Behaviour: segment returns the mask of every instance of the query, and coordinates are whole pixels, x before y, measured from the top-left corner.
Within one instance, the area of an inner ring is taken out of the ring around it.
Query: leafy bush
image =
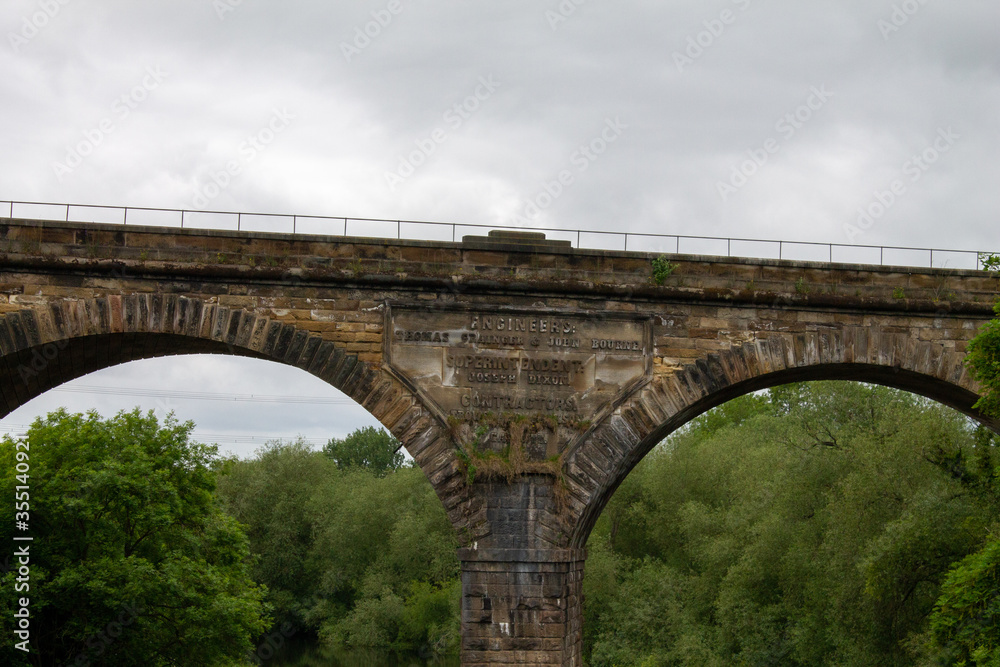
[[[384,456],[347,456],[345,452],[392,452],[390,439],[376,433],[354,432],[331,450],[316,453],[301,443],[271,443],[253,459],[229,464],[218,482],[223,506],[247,527],[252,552],[256,555],[255,578],[268,586],[275,616],[334,646],[453,653],[458,649],[460,588],[455,534],[433,489],[420,469],[400,466]],[[343,442],[368,445],[342,447]]]
[[[70,414],[61,409],[33,422],[22,445],[7,437],[0,441],[0,496],[13,499],[15,485],[24,485],[14,468],[17,450],[30,453],[31,588],[23,594],[30,599],[32,653],[43,658],[42,664],[211,665],[243,658],[252,648],[251,640],[267,627],[263,591],[250,580],[248,541],[235,520],[223,514],[214,501],[216,448],[188,441],[193,423],[179,424],[170,417],[161,426],[152,412],[144,416],[137,410],[104,420],[96,413]],[[0,661],[7,665],[29,664],[22,653],[11,646],[14,571],[3,574],[0,598],[0,623],[6,640],[0,648]],[[12,544],[14,503],[1,503],[0,534],[5,544]]]
[[[590,539],[585,591],[585,647],[592,665],[909,665],[928,653],[925,633],[950,565],[979,549],[1000,506],[992,489],[999,457],[995,441],[956,412],[910,394],[876,386],[831,382],[781,386],[763,394],[740,397],[696,419],[649,454],[623,483],[602,514]],[[987,638],[988,626],[967,629],[974,635]],[[989,599],[988,577],[982,576],[982,597]]]
[[[652,259],[652,280],[658,285],[663,285],[668,277],[678,268],[678,265],[670,262],[666,256],[661,255]]]

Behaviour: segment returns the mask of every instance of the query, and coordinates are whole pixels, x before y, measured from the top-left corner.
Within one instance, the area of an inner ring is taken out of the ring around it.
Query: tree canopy
[[[586,644],[592,665],[866,665],[963,664],[945,661],[946,655],[969,656],[965,664],[994,665],[970,656],[992,650],[984,642],[963,653],[954,644],[968,634],[982,640],[997,628],[989,623],[997,601],[989,586],[996,572],[993,552],[972,558],[995,528],[998,507],[996,438],[960,414],[910,394],[875,386],[833,382],[784,386],[763,394],[741,397],[700,418],[655,449],[624,482],[603,513],[590,540],[585,586]],[[945,611],[963,629],[957,630],[940,615]]]
[[[16,596],[30,598],[32,662],[8,640],[0,648],[0,661],[5,664],[140,665],[221,665],[244,659],[252,648],[252,640],[268,627],[262,591],[250,578],[248,541],[236,521],[222,512],[214,500],[216,448],[189,441],[192,423],[179,423],[170,416],[161,425],[152,412],[144,415],[137,410],[103,420],[97,413],[70,414],[62,409],[34,422],[21,442],[5,436],[0,443],[0,496],[13,499],[16,486],[30,486],[30,590],[14,595],[14,571],[3,574],[0,601],[3,636],[12,637],[11,621]],[[12,544],[14,503],[0,503],[0,536],[5,544]],[[27,452],[31,472],[20,478],[15,464],[18,452]]]
[[[1000,491],[1000,467],[984,455],[996,444],[983,436],[977,446],[978,473],[971,490],[994,501],[994,524],[982,548],[966,557],[952,568],[943,584],[941,595],[929,620],[929,630],[923,637],[923,648],[929,659],[925,664],[972,665],[983,667],[1000,667],[1000,523],[996,513]],[[1000,421],[1000,318],[983,326],[968,347],[966,362],[974,379],[980,383],[983,393],[976,406],[984,413]],[[1000,257],[990,255],[984,258],[984,266],[995,274],[1000,267]],[[965,462],[960,460],[953,463],[960,471]],[[993,309],[1000,316],[1000,301]]]
[[[966,361],[972,375],[981,385],[984,393],[975,406],[985,413],[1000,419],[1000,301],[993,307],[998,317],[992,320],[983,326],[968,347]]]
[[[389,435],[364,428],[318,453],[302,443],[270,443],[253,459],[229,464],[219,480],[219,496],[226,510],[248,528],[252,552],[258,556],[253,577],[267,587],[276,618],[335,647],[416,650],[426,655],[454,653],[458,649],[460,589],[456,539],[443,507],[420,469],[402,465],[402,457],[388,457],[396,447]]]
[[[331,438],[322,450],[341,469],[360,468],[380,477],[403,466],[404,460],[400,442],[385,430],[369,426],[355,430],[343,439]]]

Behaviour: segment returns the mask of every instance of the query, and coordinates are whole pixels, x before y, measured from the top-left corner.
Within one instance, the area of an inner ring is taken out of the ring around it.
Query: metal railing
[[[730,257],[787,259],[826,262],[949,268],[983,268],[983,260],[993,254],[985,251],[777,240],[573,229],[348,217],[140,207],[109,206],[0,200],[0,211],[5,207],[8,219],[18,218],[183,228],[320,234],[350,236],[363,236],[412,240],[457,241],[459,230],[499,230],[545,232],[559,239],[568,240],[577,248],[629,251],[630,239],[635,251],[683,253],[688,254],[715,255]],[[413,229],[423,232],[411,236]]]

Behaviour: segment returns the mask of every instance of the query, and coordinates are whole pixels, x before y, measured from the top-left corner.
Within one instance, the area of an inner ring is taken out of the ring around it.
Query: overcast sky
[[[591,0],[477,2],[193,0],[5,0],[0,7],[0,118],[3,122],[0,199],[325,215],[868,244],[996,250],[1000,198],[1000,4],[992,0],[746,0],[614,2]],[[138,403],[196,420],[199,433],[329,437],[373,421],[359,408],[335,402],[313,405],[120,396],[62,391],[44,396],[0,422],[11,429],[55,405],[112,411]],[[339,394],[302,372],[245,360],[200,357],[139,362],[79,379],[77,385],[238,394],[314,396],[333,401]],[[247,454],[252,444],[227,449]]]

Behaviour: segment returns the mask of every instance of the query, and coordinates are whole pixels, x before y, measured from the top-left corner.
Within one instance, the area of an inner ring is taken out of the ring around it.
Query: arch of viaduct
[[[663,437],[711,407],[750,391],[800,379],[855,379],[907,389],[951,406],[997,429],[973,408],[978,390],[962,364],[966,344],[992,314],[998,280],[982,272],[671,255],[675,270],[659,285],[652,280],[652,254],[577,250],[530,235],[494,236],[453,243],[167,229],[21,220],[0,224],[0,416],[66,380],[119,363],[156,356],[210,352],[268,359],[310,372],[352,397],[400,439],[431,482],[459,536],[462,567],[462,664],[580,665],[582,584],[586,540],[602,508],[629,471]]]

